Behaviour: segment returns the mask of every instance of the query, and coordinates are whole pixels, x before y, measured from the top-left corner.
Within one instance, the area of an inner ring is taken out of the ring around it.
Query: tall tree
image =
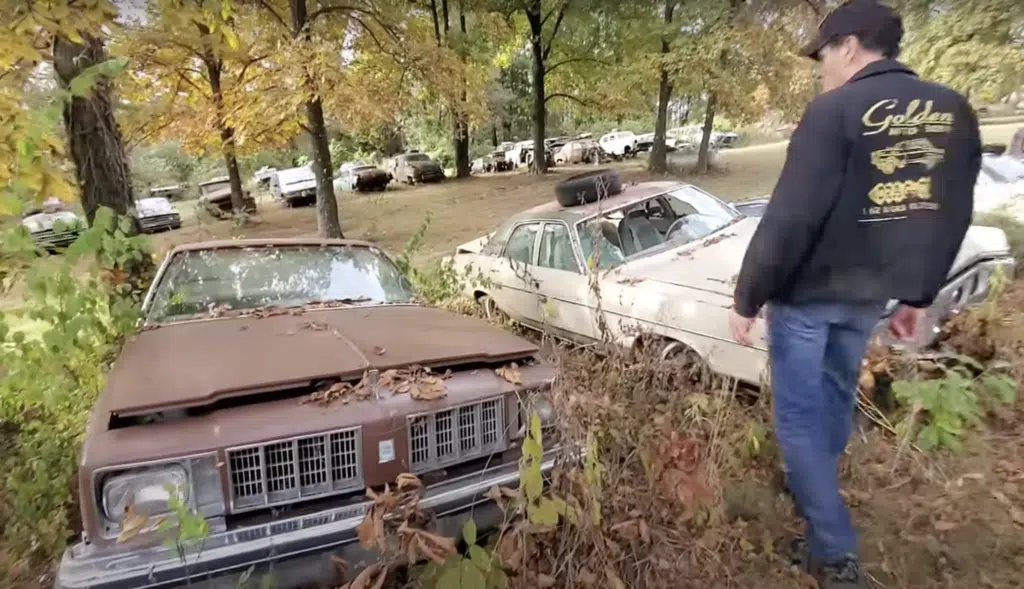
[[[107,61],[102,39],[98,34],[73,32],[55,35],[53,42],[53,66],[62,87],[71,93],[70,99],[65,103],[63,118],[71,158],[74,162],[83,208],[87,219],[91,224],[99,207],[109,207],[116,215],[126,215],[133,204],[133,191],[122,136],[115,117],[109,80],[104,75],[88,76],[90,72],[98,72]],[[80,90],[74,82],[83,79],[83,74],[88,81]]]
[[[326,114],[336,104],[341,112],[351,112],[353,107],[342,103],[351,102],[372,118],[378,102],[385,107],[396,89],[390,88],[384,93],[373,94],[374,89],[387,85],[389,78],[360,56],[366,46],[376,46],[385,55],[401,42],[394,25],[398,3],[384,0],[247,0],[248,4],[256,6],[266,19],[260,29],[265,46],[277,52],[268,73],[277,79],[270,91],[252,98],[261,111],[298,112],[301,126],[308,136],[313,170],[317,181],[317,217],[319,234],[326,237],[343,236],[338,203],[333,186],[334,167],[331,156]],[[353,78],[368,82],[366,88],[353,86]]]
[[[245,120],[237,115],[239,102],[245,100],[250,77],[267,55],[254,55],[251,42],[242,40],[237,32],[237,18],[230,4],[215,0],[149,0],[143,22],[129,23],[113,50],[131,60],[131,75],[123,86],[136,107],[129,136],[139,141],[161,138],[176,139],[203,155],[211,146],[222,155],[230,184],[232,209],[242,214],[244,193],[238,160],[239,148],[239,129],[266,125],[267,119]]]
[[[679,0],[664,0],[663,15],[665,29],[662,33],[660,41],[660,58],[658,64],[659,73],[657,110],[655,120],[655,129],[654,142],[651,149],[649,165],[652,172],[662,174],[667,173],[667,158],[666,137],[668,126],[668,107],[672,97],[672,74],[670,65],[667,61],[671,48],[673,16]]]

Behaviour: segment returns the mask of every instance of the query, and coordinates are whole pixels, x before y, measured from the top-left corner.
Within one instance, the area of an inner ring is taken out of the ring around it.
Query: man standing
[[[784,168],[749,247],[737,282],[730,328],[736,341],[751,346],[751,329],[761,308],[766,306],[776,433],[783,453],[789,487],[807,526],[808,561],[821,588],[850,589],[860,586],[856,533],[839,492],[838,465],[853,425],[859,369],[872,331],[880,320],[889,299],[901,302],[889,320],[891,334],[906,341],[914,338],[920,317],[936,296],[952,264],[971,220],[974,186],[980,168],[981,148],[977,119],[966,99],[947,87],[923,81],[896,59],[903,32],[901,17],[875,0],[850,0],[821,21],[816,38],[802,53],[818,62],[824,91],[808,107],[790,141]]]

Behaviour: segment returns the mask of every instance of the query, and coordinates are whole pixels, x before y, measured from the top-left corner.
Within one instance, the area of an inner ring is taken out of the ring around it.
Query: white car
[[[312,205],[316,200],[317,184],[314,172],[309,166],[299,167],[276,171],[270,178],[270,190],[274,198],[283,201],[286,207],[291,207],[298,205]]]
[[[475,298],[489,315],[502,314],[521,324],[583,345],[607,338],[628,350],[641,341],[655,343],[665,359],[680,353],[697,354],[716,372],[756,386],[765,375],[767,355],[763,320],[756,321],[754,346],[739,345],[729,335],[728,320],[736,280],[747,246],[759,221],[693,185],[661,180],[630,186],[617,195],[573,207],[551,202],[513,216],[491,234],[458,247],[452,259],[467,278],[466,294]],[[940,323],[952,313],[986,298],[991,277],[998,271],[1011,275],[1015,267],[1005,233],[998,228],[971,226],[946,283],[927,315],[926,328],[910,347],[932,343]]]
[[[984,154],[982,161],[982,165],[976,185],[974,197],[974,210],[979,213],[1002,212],[1024,223],[1024,161],[1005,155]]]
[[[601,137],[598,143],[606,153],[614,157],[628,157],[636,154],[638,150],[638,145],[639,141],[637,135],[629,131],[614,131]]]
[[[159,196],[149,196],[135,201],[135,207],[134,216],[138,222],[138,229],[144,233],[153,233],[164,230],[175,230],[181,228],[181,217],[175,206],[168,198]]]
[[[42,206],[33,208],[26,211],[22,214],[21,224],[30,234],[33,239],[41,248],[54,251],[71,245],[86,228],[86,220],[57,199],[51,198],[45,201]]]

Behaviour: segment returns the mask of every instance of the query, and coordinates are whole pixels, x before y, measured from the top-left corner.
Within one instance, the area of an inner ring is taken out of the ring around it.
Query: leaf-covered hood
[[[21,224],[33,233],[46,230],[51,230],[57,222],[62,222],[69,225],[81,224],[83,221],[77,214],[71,211],[55,211],[53,212],[42,212],[30,215],[22,219]]]
[[[394,305],[308,311],[300,315],[284,314],[266,317],[225,317],[172,324],[140,332],[126,343],[110,374],[99,404],[108,412],[127,414],[208,404],[218,399],[299,386],[330,378],[358,379],[366,370],[400,368],[415,364],[432,367],[446,367],[485,362],[502,362],[532,356],[538,349],[533,343],[478,319],[417,305]]]

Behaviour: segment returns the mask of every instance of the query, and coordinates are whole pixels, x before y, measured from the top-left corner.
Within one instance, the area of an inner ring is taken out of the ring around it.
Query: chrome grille
[[[506,442],[503,397],[409,417],[410,470],[417,473],[476,458],[503,450]]]
[[[231,484],[231,507],[233,512],[238,512],[355,490],[363,487],[360,466],[360,428],[343,430],[261,445],[228,450],[228,467]]]

